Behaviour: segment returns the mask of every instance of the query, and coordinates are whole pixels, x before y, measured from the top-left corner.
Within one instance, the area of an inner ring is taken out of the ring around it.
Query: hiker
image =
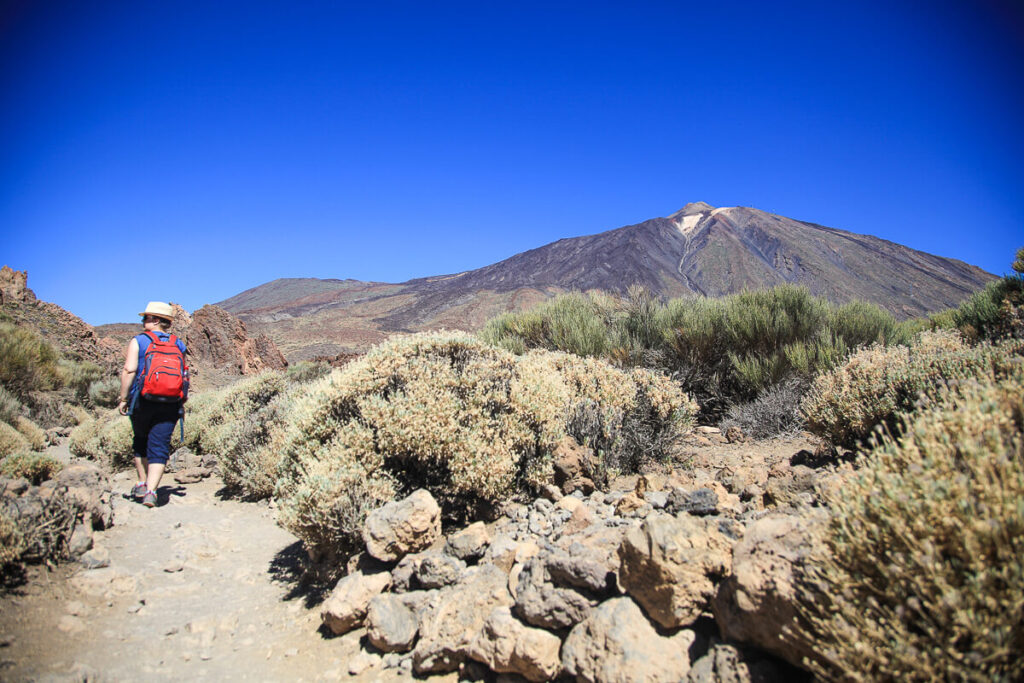
[[[176,423],[183,418],[183,407],[188,391],[188,370],[185,361],[186,348],[184,343],[169,333],[173,318],[173,310],[169,304],[152,300],[141,314],[144,332],[132,338],[127,347],[122,371],[118,410],[121,414],[130,416],[133,430],[133,454],[139,482],[130,490],[132,498],[151,508],[158,504],[157,488],[169,457],[172,434]]]

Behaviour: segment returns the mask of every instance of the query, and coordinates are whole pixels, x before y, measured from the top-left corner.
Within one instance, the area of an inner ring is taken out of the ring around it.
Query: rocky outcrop
[[[391,577],[389,573],[364,574],[356,572],[341,579],[323,605],[321,611],[321,620],[334,634],[343,634],[362,624],[372,598],[386,589],[391,584]]]
[[[27,287],[27,271],[16,271],[4,264],[0,270],[0,305],[11,303],[25,304],[36,302],[35,293]]]
[[[511,673],[520,675],[530,681],[551,681],[561,670],[560,655],[561,639],[545,630],[527,627],[514,618],[507,607],[498,607],[492,611],[469,646],[467,653],[470,657],[485,664],[496,673]]]
[[[287,367],[287,362],[272,341],[263,334],[253,339],[249,337],[244,323],[223,309],[207,304],[193,314],[190,321],[176,320],[176,326],[186,327],[183,331],[193,361],[197,366],[215,368],[239,375],[254,374],[267,369],[281,370]]]

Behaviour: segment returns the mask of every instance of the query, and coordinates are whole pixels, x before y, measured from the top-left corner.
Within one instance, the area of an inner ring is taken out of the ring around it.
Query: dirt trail
[[[216,477],[183,487],[168,476],[161,487],[161,506],[151,510],[116,494],[114,527],[96,534],[95,543],[109,553],[109,567],[87,570],[73,562],[52,573],[36,567],[27,586],[0,597],[0,680],[138,680],[197,680],[306,681],[349,679],[349,662],[358,651],[360,630],[338,638],[327,638],[318,631],[319,613],[297,584],[297,554],[301,552],[295,538],[276,525],[268,505],[225,499],[217,494],[222,485]],[[368,680],[394,680],[400,672],[375,670],[358,677]],[[133,482],[128,472],[114,476],[114,491],[126,492]]]

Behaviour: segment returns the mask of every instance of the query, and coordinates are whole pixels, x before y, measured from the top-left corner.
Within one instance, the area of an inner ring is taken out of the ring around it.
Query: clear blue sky
[[[192,310],[280,276],[395,281],[480,267],[560,238],[590,234],[667,214],[691,201],[752,206],[802,220],[878,236],[1003,274],[1024,237],[1024,10],[1019,0],[807,2],[435,2],[106,2],[5,0],[0,9],[0,261],[28,273],[38,297],[61,305],[93,324],[132,320],[149,299],[173,300]]]

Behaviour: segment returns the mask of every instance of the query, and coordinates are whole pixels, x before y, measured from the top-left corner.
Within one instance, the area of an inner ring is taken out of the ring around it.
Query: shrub
[[[84,400],[88,395],[90,385],[103,379],[104,371],[97,365],[88,361],[78,361],[61,358],[58,363],[58,373],[62,384],[72,390],[78,400]]]
[[[310,361],[302,361],[289,365],[285,372],[285,379],[294,384],[305,384],[321,378],[331,372],[331,365],[323,361]]]
[[[231,442],[230,448],[219,455],[217,463],[225,485],[240,492],[250,499],[262,499],[273,495],[277,477],[277,470],[281,455],[282,439],[286,431],[286,421],[291,403],[288,397],[282,395],[276,397],[257,411],[234,422],[232,438],[223,440]]]
[[[12,426],[6,423],[0,423],[0,458],[16,452],[25,451],[29,450],[29,444],[26,438],[17,430]]]
[[[1011,681],[1024,679],[1024,493],[1024,452],[1022,433],[1024,402],[1024,372],[1019,364],[1001,379],[966,380],[952,388],[929,389],[929,400],[915,413],[903,415],[902,438],[885,437],[864,459],[862,469],[828,500],[834,514],[826,541],[830,555],[810,571],[807,597],[800,602],[816,634],[821,661],[812,664],[822,678],[834,680],[907,680]]]
[[[23,409],[22,403],[16,396],[0,384],[0,422],[4,422],[12,425],[16,417],[20,415]]]
[[[51,456],[37,453],[28,453],[22,452],[6,456],[0,463],[0,473],[9,478],[26,478],[34,485],[38,485],[51,478],[63,468],[62,464]]]
[[[118,403],[121,383],[119,378],[109,378],[105,379],[96,380],[89,384],[87,392],[89,400],[93,405],[104,408],[115,408]]]
[[[981,291],[976,293],[954,310],[952,314],[955,325],[971,340],[989,340],[1007,336],[1022,336],[1021,321],[1021,310],[1024,306],[1024,279],[1019,275],[1013,275],[989,284]]]
[[[520,358],[461,333],[432,333],[388,340],[357,360],[317,382],[293,400],[287,416],[276,495],[281,499],[281,520],[316,556],[354,548],[367,510],[424,486],[437,498],[448,518],[458,517],[531,486],[546,482],[551,476],[550,453],[566,432],[570,415],[576,406],[589,405],[602,419],[592,435],[591,445],[606,453],[621,453],[621,429],[630,419],[660,420],[663,431],[683,428],[697,408],[667,380],[646,371],[627,373],[598,361],[565,354],[534,352]]]
[[[19,433],[25,438],[29,448],[34,451],[40,451],[44,449],[46,445],[46,433],[31,420],[22,416],[17,416],[12,424]]]
[[[908,329],[879,307],[859,301],[838,307],[812,295],[804,288],[786,285],[769,290],[743,293],[718,299],[698,297],[674,299],[664,304],[640,288],[631,288],[625,301],[595,294],[565,294],[524,313],[507,314],[489,322],[480,338],[520,355],[529,349],[545,349],[606,358],[621,366],[643,366],[672,374],[684,391],[699,400],[704,419],[717,419],[733,403],[750,401],[769,387],[794,379],[807,381],[842,361],[855,347],[874,342],[890,344],[909,339]]]
[[[867,438],[877,426],[892,430],[897,426],[898,414],[912,408],[920,393],[951,381],[978,377],[999,379],[1020,363],[1024,348],[1024,340],[1011,340],[994,344],[985,343],[970,348],[955,331],[924,332],[909,346],[884,347],[875,345],[855,354],[842,366],[816,378],[802,406],[810,430],[831,440],[834,444],[850,447]]]
[[[60,384],[60,377],[58,369],[58,353],[40,336],[31,330],[6,322],[0,322],[0,382],[20,399],[24,401],[29,397],[30,392],[54,388]]]
[[[0,513],[0,575],[10,566],[18,563],[26,547],[24,537],[17,523],[5,514]]]
[[[91,416],[85,416],[71,432],[69,436],[68,446],[71,453],[78,456],[85,457],[91,457],[94,455],[89,448],[89,445],[97,435],[103,425],[101,421]]]
[[[753,401],[731,407],[726,416],[719,426],[724,431],[733,426],[739,427],[745,435],[758,439],[770,438],[781,435],[792,435],[802,430],[805,424],[800,408],[800,402],[806,391],[806,384],[798,380],[791,380],[781,384],[767,388]]]
[[[197,397],[194,402],[191,397],[186,405],[187,443],[198,452],[211,453],[220,456],[232,450],[238,441],[240,434],[240,421],[257,412],[284,391],[287,385],[282,372],[265,372],[257,375],[246,377],[226,388]]]

